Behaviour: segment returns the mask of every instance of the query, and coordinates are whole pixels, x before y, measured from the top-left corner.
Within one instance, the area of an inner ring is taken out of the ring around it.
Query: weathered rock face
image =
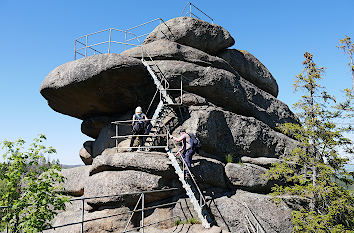
[[[217,68],[226,70],[234,73],[235,71],[227,62],[220,58],[215,56],[210,55],[202,51],[189,46],[183,45],[172,41],[166,40],[157,40],[143,46],[143,51],[141,47],[136,47],[122,52],[122,55],[125,55],[141,59],[142,54],[146,57],[150,57],[154,60],[176,60],[188,62],[207,67],[209,66]],[[149,58],[145,59],[149,61]]]
[[[273,183],[272,181],[268,180],[263,176],[267,173],[267,169],[253,164],[249,164],[245,163],[241,164],[228,163],[225,167],[226,176],[227,176],[229,180],[234,186],[254,192],[269,192],[271,187]]]
[[[80,149],[79,154],[81,159],[84,163],[86,165],[91,165],[93,161],[92,153],[92,149],[94,141],[87,141],[83,144],[83,148]]]
[[[235,42],[229,32],[224,29],[220,26],[206,22],[205,21],[189,17],[179,17],[170,20],[154,29],[150,34],[144,41],[143,44],[147,44],[160,39],[165,39],[167,34],[169,40],[182,44],[193,47],[208,53],[213,54],[217,53],[219,51],[232,46]]]
[[[170,188],[177,185],[177,182],[174,182],[164,177],[144,172],[132,170],[125,170],[123,171],[105,171],[89,176],[85,183],[85,196],[92,197],[123,194],[128,193],[132,193],[146,191],[157,190],[166,188]],[[140,194],[131,194],[123,196],[115,196],[104,198],[94,199],[88,200],[88,204],[93,207],[96,208],[104,206],[111,206],[116,204],[132,206],[136,203]],[[176,194],[173,192],[162,192],[152,195],[146,194],[145,202],[147,203],[163,199]]]
[[[263,91],[241,77],[225,70],[209,67],[204,67],[194,64],[181,61],[165,61],[161,60],[154,62],[162,71],[167,79],[170,83],[172,88],[178,88],[180,80],[178,75],[183,75],[183,89],[187,91],[201,96],[216,105],[224,108],[230,111],[246,116],[252,116],[273,128],[282,123],[297,123],[297,118],[290,110],[287,105],[277,99],[273,96]]]
[[[230,64],[242,77],[255,85],[259,88],[267,92],[276,97],[277,97],[278,93],[278,86],[276,81],[272,75],[269,71],[258,59],[248,52],[243,50],[232,49],[228,49],[218,54],[218,56],[222,58]]]
[[[102,54],[88,57],[66,63],[58,67],[48,74],[42,83],[40,90],[42,95],[47,99],[49,106],[58,112],[78,118],[83,119],[90,117],[106,115],[106,116],[122,114],[134,108],[136,103],[141,103],[141,105],[148,105],[156,89],[152,81],[148,78],[146,69],[140,60],[133,58],[116,54]]]
[[[90,166],[80,166],[82,167],[78,167],[67,169],[63,169],[61,172],[64,177],[65,177],[64,189],[64,193],[65,193],[72,196],[82,196],[84,193],[84,185],[89,175]]]
[[[92,175],[104,171],[108,171],[131,170],[147,172],[148,173],[168,177],[172,176],[175,179],[174,170],[169,159],[167,158],[165,153],[155,152],[148,153],[142,152],[128,152],[124,153],[107,154],[98,156],[91,167],[90,171],[90,175]]]
[[[260,157],[267,157],[276,158],[288,151],[295,146],[295,141],[282,134],[275,131],[263,123],[251,117],[244,117],[231,112],[226,111],[212,105],[203,105],[201,106],[189,106],[189,112],[190,116],[183,124],[181,127],[189,130],[197,134],[202,144],[202,150],[207,153],[216,156],[219,160],[224,161],[226,155],[230,153],[237,156]],[[178,131],[179,127],[175,130]]]
[[[233,196],[229,197],[225,196],[215,199],[210,206],[212,212],[218,225],[223,229],[228,230],[231,232],[246,232],[247,221],[245,216],[249,217],[254,224],[254,221],[246,207],[246,206],[250,209],[266,232],[292,232],[291,215],[291,209],[283,203],[277,205],[270,196],[238,190]]]

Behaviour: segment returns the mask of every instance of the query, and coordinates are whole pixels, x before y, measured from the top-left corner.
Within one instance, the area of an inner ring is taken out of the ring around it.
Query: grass
[[[187,219],[186,221],[183,221],[180,219],[175,220],[174,225],[177,226],[183,224],[191,224],[191,225],[195,224],[199,224],[202,223],[198,220],[200,219],[194,218],[189,218],[191,219]]]
[[[233,161],[233,156],[230,154],[229,154],[225,156],[226,163],[232,163]]]

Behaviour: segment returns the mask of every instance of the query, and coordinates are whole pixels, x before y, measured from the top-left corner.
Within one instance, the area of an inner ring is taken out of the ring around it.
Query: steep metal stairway
[[[164,122],[163,122],[167,114],[168,110],[170,106],[177,105],[173,100],[168,93],[169,85],[168,81],[166,80],[158,66],[154,64],[150,65],[142,58],[142,62],[147,69],[153,80],[157,88],[160,93],[161,98],[152,118],[151,123],[152,126],[148,134],[150,137],[150,141],[146,141],[147,145],[151,145],[154,143],[154,139],[153,135],[158,133]],[[191,175],[191,181],[187,181],[184,176],[185,169],[191,174],[184,160],[180,157],[181,165],[177,160],[173,152],[166,147],[168,156],[171,161],[177,175],[182,183],[183,187],[186,191],[186,193],[190,199],[197,214],[202,224],[206,228],[210,228],[210,224],[207,217],[208,215],[206,208],[206,203],[205,199],[196,182]]]

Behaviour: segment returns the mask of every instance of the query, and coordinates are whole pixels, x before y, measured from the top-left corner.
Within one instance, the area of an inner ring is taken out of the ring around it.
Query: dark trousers
[[[144,128],[140,128],[140,129],[141,130],[137,131],[133,129],[133,135],[144,135],[145,133],[145,129],[144,131],[145,126]],[[139,136],[139,144],[140,146],[144,146],[145,140],[145,136]],[[134,144],[135,140],[137,136],[132,136],[130,143],[130,147],[132,147]]]
[[[183,153],[182,152],[182,156],[188,167],[190,170],[191,166],[192,156],[194,155],[195,151],[196,150],[194,150],[191,148],[189,149]]]

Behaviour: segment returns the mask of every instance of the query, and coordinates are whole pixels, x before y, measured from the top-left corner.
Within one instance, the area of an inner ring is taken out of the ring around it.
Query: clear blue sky
[[[0,0],[0,117],[0,140],[13,140],[20,137],[28,141],[41,132],[48,137],[48,144],[56,148],[61,162],[67,164],[82,164],[78,153],[84,141],[90,139],[80,132],[80,120],[57,113],[50,108],[39,92],[40,85],[45,76],[54,68],[73,59],[74,39],[82,35],[111,27],[125,29],[158,17],[168,20],[180,15],[186,1],[118,1],[46,0],[21,1],[15,0]],[[293,93],[292,84],[294,76],[302,71],[303,52],[308,51],[314,54],[315,61],[320,65],[327,67],[326,80],[325,84],[332,93],[339,94],[341,89],[351,86],[351,77],[347,65],[348,60],[341,51],[336,48],[338,41],[346,35],[354,37],[354,0],[343,0],[339,3],[331,0],[298,0],[294,1],[274,0],[234,0],[226,1],[194,0],[195,4],[215,19],[215,23],[229,30],[236,41],[234,48],[246,50],[255,55],[270,71],[277,80],[280,90],[279,99],[290,105],[295,102],[297,96]]]

